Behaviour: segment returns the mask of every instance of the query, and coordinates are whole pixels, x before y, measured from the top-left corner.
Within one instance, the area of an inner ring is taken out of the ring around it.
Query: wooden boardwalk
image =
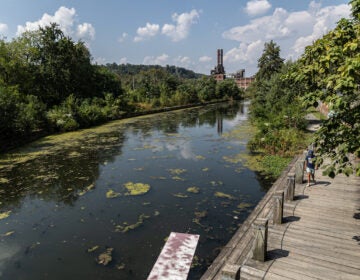
[[[295,185],[295,200],[284,202],[284,214],[283,223],[278,225],[272,223],[273,204],[270,197],[285,184],[280,179],[261,202],[252,214],[221,253],[201,279],[205,280],[252,279],[275,279],[279,280],[292,279],[304,280],[317,279],[329,280],[334,279],[360,280],[360,178],[353,176],[348,177],[340,175],[333,179],[321,176],[321,171],[317,171],[317,184],[306,188],[304,183]],[[249,225],[257,218],[269,218],[267,253],[267,258],[265,262],[256,261],[252,259],[253,255],[251,249],[254,238],[254,233]],[[287,171],[294,171],[294,165]]]

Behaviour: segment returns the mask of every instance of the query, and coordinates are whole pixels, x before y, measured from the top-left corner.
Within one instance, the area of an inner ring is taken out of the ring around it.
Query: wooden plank
[[[273,186],[257,208],[256,214],[252,213],[251,219],[247,220],[246,228],[240,232],[243,237],[237,238],[238,244],[231,244],[231,250],[224,260],[242,266],[243,275],[239,275],[241,279],[249,280],[256,279],[274,279],[283,280],[288,279],[299,280],[322,279],[360,279],[360,253],[358,241],[353,238],[360,235],[360,220],[354,218],[354,214],[359,212],[360,206],[360,181],[358,177],[346,177],[341,175],[333,179],[323,177],[320,173],[316,175],[319,184],[308,188],[303,184],[295,186],[295,200],[284,203],[284,212],[285,224],[277,225],[272,224],[273,214],[273,203],[269,199],[269,193],[273,194],[275,190],[283,190],[286,185],[284,181],[276,181],[279,185]],[[269,230],[268,243],[268,260],[262,263],[252,260],[250,250],[253,238],[248,229],[256,217],[271,219]],[[217,274],[207,278],[201,278],[201,280],[220,280]]]
[[[286,236],[282,239],[286,240],[287,236],[296,238],[297,237],[301,240],[308,241],[310,244],[319,242],[320,239],[324,244],[326,244],[340,246],[344,248],[354,249],[355,248],[353,247],[357,245],[357,241],[351,238],[352,239],[337,238],[337,237],[319,234],[314,234],[305,230],[301,229],[296,229],[288,228],[286,231]],[[274,229],[275,228],[269,228],[269,232],[272,234],[283,235],[283,231]]]
[[[325,240],[321,237],[323,236],[303,237],[302,235],[290,234],[285,234],[285,237],[281,234],[272,234],[268,236],[269,241],[276,241],[278,240],[282,242],[282,244],[294,243],[300,246],[308,247],[321,248],[328,249],[338,253],[346,252],[351,255],[360,257],[360,250],[354,250],[354,246],[358,246],[354,239],[354,243],[352,245],[348,244],[342,244],[336,243],[329,239]]]
[[[194,255],[199,238],[199,235],[188,234],[171,232],[171,233],[156,262],[150,274],[147,279],[150,280],[166,280],[170,279],[177,280],[186,280],[189,272],[192,261],[193,255]]]
[[[305,251],[301,250],[291,250],[289,251],[286,259],[292,259],[297,261],[305,263],[309,262],[323,267],[326,267],[340,271],[345,272],[356,275],[359,275],[360,271],[360,263],[354,262],[349,262],[340,258],[337,258],[326,256],[319,254],[315,254],[308,251],[304,252]]]
[[[331,267],[329,266],[325,267],[319,264],[321,262],[311,262],[303,260],[304,261],[300,261],[293,258],[281,258],[277,260],[276,264],[283,264],[284,269],[300,272],[308,276],[313,278],[327,280],[331,279],[354,280],[360,274],[354,274],[343,271],[338,270],[335,266]]]

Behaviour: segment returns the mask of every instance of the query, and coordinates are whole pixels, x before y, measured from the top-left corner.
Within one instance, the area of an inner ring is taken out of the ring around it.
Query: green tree
[[[269,43],[265,43],[263,53],[261,57],[259,58],[258,63],[258,71],[256,74],[256,79],[259,80],[266,80],[270,78],[273,74],[278,72],[281,70],[284,60],[284,59],[280,57],[280,47],[275,43],[271,40]]]
[[[360,156],[360,63],[360,23],[359,19],[360,1],[356,0],[351,2],[353,19],[341,19],[334,30],[325,35],[306,48],[305,52],[299,60],[299,66],[295,74],[298,81],[304,85],[303,98],[306,106],[312,106],[318,102],[322,102],[328,105],[331,113],[328,118],[323,124],[316,135],[317,152],[323,156],[331,158],[331,163],[327,165],[324,173],[332,177],[339,173],[351,174],[356,170],[357,174],[360,175],[360,169],[359,165],[356,166],[354,159]]]
[[[208,101],[212,100],[216,98],[216,82],[214,78],[212,77],[203,77],[198,81],[197,85],[197,89],[198,95],[200,101]]]
[[[216,95],[217,99],[239,99],[243,98],[244,93],[236,84],[234,80],[235,79],[224,79],[226,80],[217,83],[216,90]]]

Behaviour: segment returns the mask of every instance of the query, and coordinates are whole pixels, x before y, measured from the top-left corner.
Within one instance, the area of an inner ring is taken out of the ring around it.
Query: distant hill
[[[107,66],[106,67],[113,72],[121,76],[134,75],[138,75],[141,71],[145,71],[153,69],[164,70],[169,74],[177,76],[178,78],[191,79],[196,79],[201,77],[205,75],[197,73],[193,72],[195,71],[190,70],[180,67],[166,65],[164,68],[164,66],[156,65],[143,65],[125,64],[121,64],[119,65],[115,63],[109,64],[109,63],[105,65]]]

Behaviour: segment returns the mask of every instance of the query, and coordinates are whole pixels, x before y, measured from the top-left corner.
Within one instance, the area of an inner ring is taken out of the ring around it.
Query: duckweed
[[[185,181],[185,179],[178,176],[173,176],[172,179],[176,181]]]
[[[138,221],[134,224],[128,225],[124,227],[120,225],[117,225],[115,228],[115,232],[120,232],[125,233],[131,230],[133,230],[139,227],[143,224],[144,220],[149,218],[151,217],[144,214],[141,214],[138,219]]]
[[[99,247],[100,246],[96,245],[92,247],[87,249],[87,252],[90,252],[88,253],[96,251]]]
[[[219,198],[226,198],[232,200],[234,200],[237,199],[233,196],[232,195],[221,192],[215,192],[214,196],[218,197]]]
[[[10,216],[11,212],[12,211],[8,211],[6,212],[0,213],[0,220],[3,219],[4,219]]]
[[[147,193],[150,189],[150,185],[141,183],[126,182],[125,187],[128,191],[125,195],[133,195],[131,196],[141,195]]]
[[[115,198],[121,195],[120,193],[115,192],[111,189],[106,193],[106,197],[109,198]]]
[[[173,196],[180,198],[188,198],[188,195],[181,193],[175,193],[177,194],[173,194]]]
[[[244,202],[240,203],[237,207],[237,208],[242,209],[247,208],[253,206],[253,204]]]
[[[107,248],[105,252],[104,252],[99,255],[97,260],[98,264],[101,264],[105,266],[109,264],[112,260],[112,251],[115,249],[111,248]]]
[[[83,190],[78,193],[79,196],[81,196],[85,194],[94,188],[95,186],[96,185],[92,184],[88,186]]]
[[[179,175],[186,172],[186,169],[169,169],[169,171],[170,173],[175,175]]]
[[[200,192],[200,188],[199,188],[195,186],[187,188],[187,192],[194,193],[196,194]]]

